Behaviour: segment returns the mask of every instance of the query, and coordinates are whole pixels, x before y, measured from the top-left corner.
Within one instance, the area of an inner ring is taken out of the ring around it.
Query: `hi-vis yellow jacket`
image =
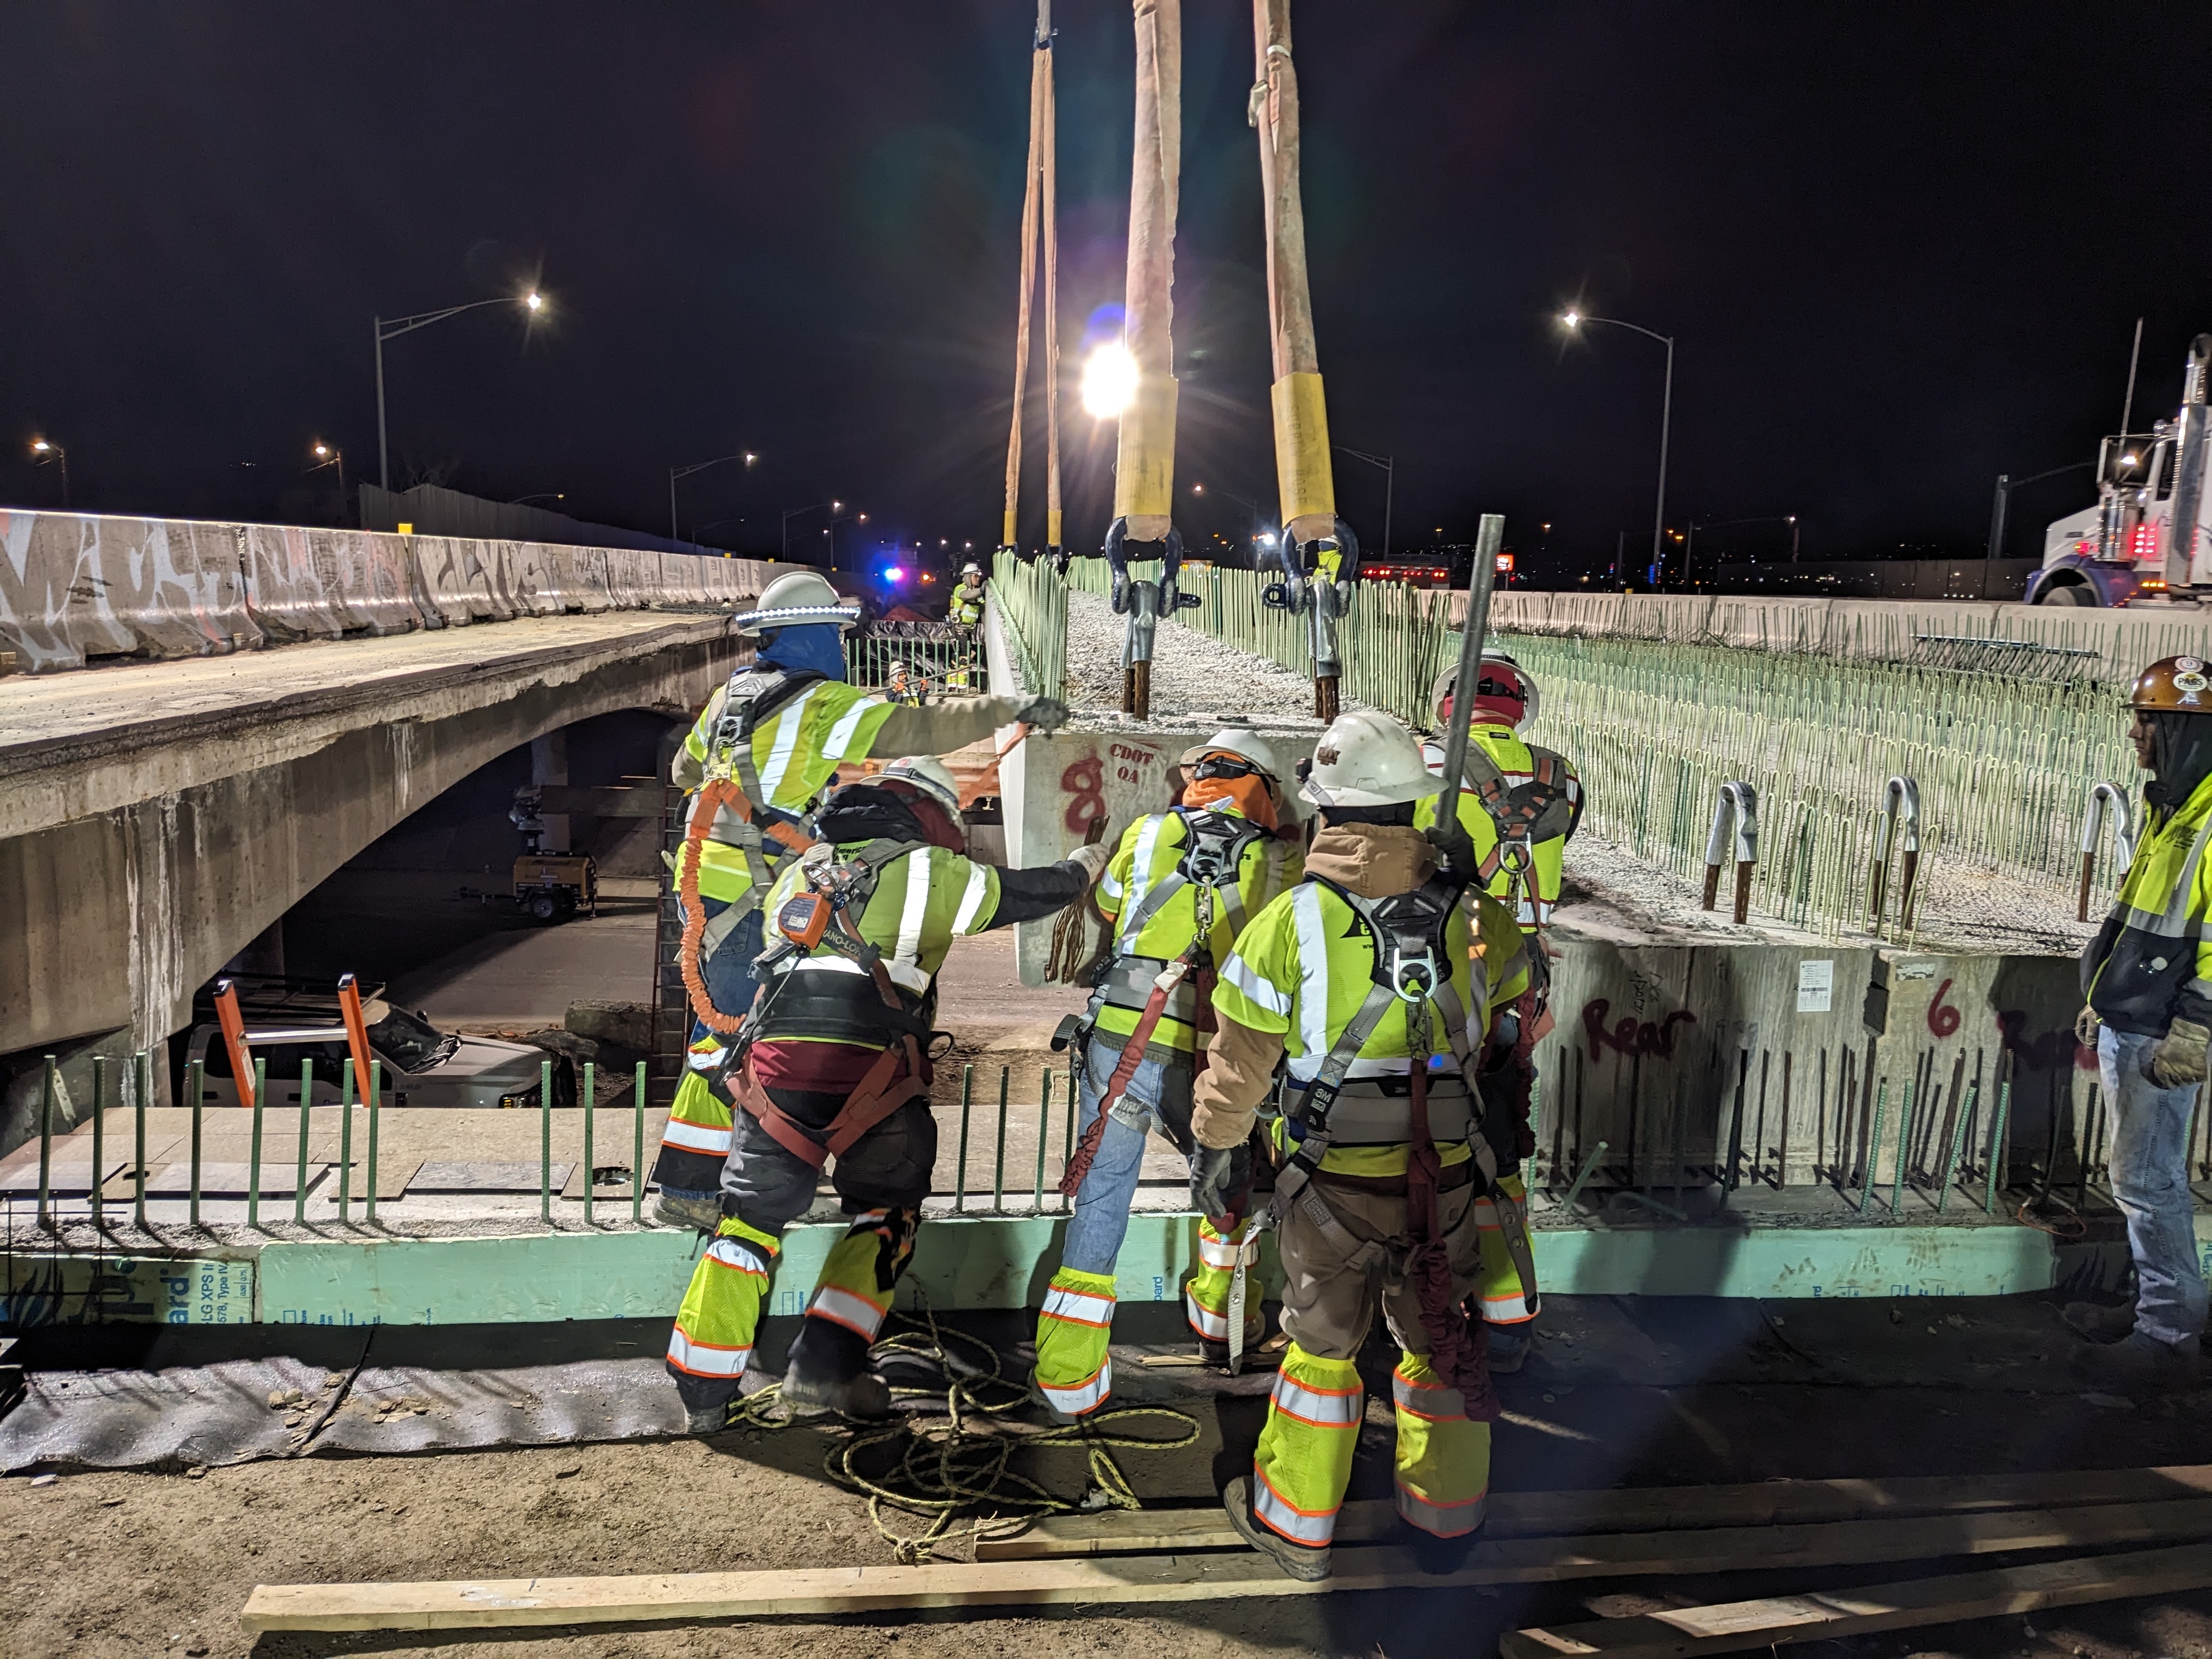
[[[2212,821],[2212,777],[2206,778],[2179,808],[2154,826],[2138,848],[2105,925],[2081,957],[2085,999],[2103,1021],[2123,1032],[2162,1037],[2176,1017],[2212,1025],[2212,939],[2207,939],[2208,917],[2212,915],[2212,866],[2204,858],[2207,823]]]
[[[1539,757],[1548,757],[1563,775],[1565,803],[1553,807],[1536,823],[1531,836],[1533,893],[1524,891],[1517,902],[1517,921],[1525,933],[1549,926],[1561,890],[1564,848],[1578,823],[1583,801],[1582,785],[1571,763],[1556,752],[1528,745],[1508,724],[1475,724],[1469,730],[1470,746],[1479,745],[1512,787],[1525,783],[1534,778]],[[1487,858],[1498,842],[1497,825],[1474,788],[1463,786],[1457,797],[1459,820],[1471,839],[1478,860]],[[1416,807],[1416,827],[1425,830],[1437,823],[1442,796],[1423,799]],[[1511,873],[1501,866],[1486,886],[1492,896],[1504,900],[1512,884]],[[1424,744],[1424,758],[1431,773],[1441,773],[1444,759],[1441,743]]]

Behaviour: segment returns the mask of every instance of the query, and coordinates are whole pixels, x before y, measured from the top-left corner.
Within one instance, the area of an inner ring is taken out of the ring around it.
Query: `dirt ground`
[[[0,1656],[256,1655],[260,1659],[426,1650],[453,1656],[1036,1655],[1042,1652],[1341,1655],[1365,1659],[1455,1659],[1494,1652],[1497,1632],[1541,1620],[1583,1619],[1965,1570],[1931,1563],[1784,1573],[1193,1603],[1140,1618],[1121,1609],[1066,1607],[1030,1616],[956,1613],[459,1634],[283,1635],[248,1640],[235,1618],[254,1583],[818,1567],[893,1561],[860,1498],[823,1478],[823,1432],[799,1426],[683,1440],[383,1457],[313,1456],[184,1473],[66,1472],[43,1486],[19,1476],[0,1483]],[[1528,1370],[1507,1380],[1492,1482],[1498,1490],[2132,1466],[2212,1461],[2212,1394],[2128,1402],[2070,1377],[2051,1308],[2039,1300],[1755,1304],[1560,1297]],[[1824,1644],[1829,1659],[1952,1654],[1990,1659],[2203,1659],[2212,1655],[2212,1595],[2192,1594]],[[1170,1401],[1200,1425],[1196,1447],[1121,1458],[1147,1504],[1201,1504],[1249,1456],[1265,1400],[1186,1392]],[[1374,1397],[1375,1371],[1353,1496],[1387,1491],[1389,1413]],[[1051,1488],[1073,1496],[1085,1482],[1077,1455],[1061,1450],[1023,1465]]]

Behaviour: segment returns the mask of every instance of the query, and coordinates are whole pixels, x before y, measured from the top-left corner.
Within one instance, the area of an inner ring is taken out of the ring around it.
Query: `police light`
[[[883,580],[894,585],[902,582],[907,574],[902,567],[896,565],[888,565],[882,568],[880,574]]]

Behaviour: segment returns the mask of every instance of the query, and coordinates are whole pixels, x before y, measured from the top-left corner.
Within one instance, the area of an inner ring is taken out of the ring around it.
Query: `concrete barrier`
[[[249,611],[270,641],[405,632],[426,625],[415,598],[416,585],[401,538],[293,526],[238,526]]]
[[[0,511],[0,648],[11,649],[31,672],[82,667],[88,658],[114,655],[200,656],[263,642],[247,608],[238,526],[220,523]]]

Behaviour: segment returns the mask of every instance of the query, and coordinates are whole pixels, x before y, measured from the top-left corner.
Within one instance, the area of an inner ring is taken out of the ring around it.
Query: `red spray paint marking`
[[[1072,763],[1063,772],[1060,787],[1073,797],[1065,812],[1064,821],[1066,830],[1079,835],[1085,833],[1093,820],[1105,817],[1106,806],[1103,795],[1104,780],[1102,762],[1095,756]]]
[[[1600,999],[1586,1003],[1581,1013],[1591,1060],[1598,1060],[1608,1045],[1623,1055],[1652,1055],[1669,1059],[1674,1054],[1674,1028],[1677,1024],[1696,1024],[1696,1014],[1687,1010],[1675,1011],[1660,1022],[1639,1022],[1632,1016],[1625,1016],[1608,1030],[1605,1020],[1610,1006],[1608,1000]]]

